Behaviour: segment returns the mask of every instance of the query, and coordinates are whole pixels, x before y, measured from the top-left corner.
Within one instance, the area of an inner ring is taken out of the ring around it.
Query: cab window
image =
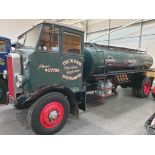
[[[64,32],[63,47],[63,51],[64,53],[68,53],[79,54],[81,50],[81,37],[82,36],[78,35],[72,33]]]
[[[59,52],[59,28],[57,28],[53,26],[52,27],[50,26],[44,26],[42,30],[39,42],[38,49],[41,50],[48,52]]]
[[[0,52],[6,52],[6,46],[5,41],[2,41],[1,39],[0,44]]]

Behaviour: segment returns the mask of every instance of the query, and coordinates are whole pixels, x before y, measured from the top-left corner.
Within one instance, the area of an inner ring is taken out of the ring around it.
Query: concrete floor
[[[116,96],[105,98],[100,98],[96,96],[89,96],[88,101],[87,107],[87,111],[85,112],[80,111],[80,115],[79,119],[76,119],[72,116],[70,116],[66,124],[62,130],[56,134],[63,135],[100,135],[98,134],[105,135],[122,135],[126,134],[133,135],[143,135],[145,132],[144,123],[150,116],[155,110],[155,102],[150,95],[147,99],[142,99],[133,97],[130,87],[126,89],[118,88],[118,95]],[[0,105],[0,133],[1,135],[5,134],[10,135],[29,135],[34,134],[28,126],[26,119],[27,110],[18,110],[13,107],[13,105]]]

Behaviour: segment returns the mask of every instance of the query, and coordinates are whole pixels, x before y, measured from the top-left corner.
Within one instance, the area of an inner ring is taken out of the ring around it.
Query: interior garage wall
[[[87,31],[88,37],[92,34],[96,34],[94,33],[105,31],[107,29],[109,29],[109,19],[94,19],[96,20],[92,19],[89,19],[88,22],[88,29]],[[136,19],[111,19],[110,22],[110,28],[116,28],[130,23],[134,21],[136,21]]]
[[[0,36],[4,36],[10,38],[12,42],[15,42],[16,41],[18,36],[31,27],[33,27],[31,26],[40,20],[36,19],[1,19],[0,22]]]
[[[155,67],[155,19],[150,19],[152,20],[126,20],[124,21],[120,20],[113,22],[113,20],[111,20],[111,25],[110,27],[111,29],[109,34],[109,25],[107,21],[105,20],[106,21],[93,21],[91,22],[96,23],[96,31],[95,28],[95,24],[89,25],[87,39],[87,41],[91,42],[95,42],[101,44],[115,46],[131,48],[137,49],[144,50],[153,57],[154,61],[154,63],[152,67]],[[104,28],[103,29],[101,28],[104,24]],[[97,22],[101,23],[99,24],[97,24]],[[90,28],[91,30],[93,32],[90,32]]]

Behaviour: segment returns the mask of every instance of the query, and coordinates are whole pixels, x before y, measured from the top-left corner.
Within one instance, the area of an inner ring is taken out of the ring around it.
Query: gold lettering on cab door
[[[80,78],[82,76],[81,73],[80,69],[82,64],[79,60],[73,59],[68,59],[64,61],[63,61],[62,65],[63,63],[63,73],[62,78],[66,80],[76,80]]]
[[[55,68],[51,67],[48,65],[46,65],[40,64],[38,68],[38,70],[42,70],[49,73],[55,73],[60,72],[60,69],[59,68]]]

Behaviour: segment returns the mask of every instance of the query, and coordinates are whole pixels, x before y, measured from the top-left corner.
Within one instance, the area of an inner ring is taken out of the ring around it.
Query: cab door
[[[61,69],[61,56],[59,46],[60,45],[59,38],[60,40],[59,33],[59,27],[48,25],[44,25],[41,33],[37,49],[32,55],[31,58],[33,61],[34,67],[31,72],[30,76],[35,75],[34,77],[36,77],[34,80],[32,76],[31,78],[34,82],[30,85],[34,85],[34,84],[36,85],[31,87],[40,87],[46,85],[60,85],[61,79],[61,73],[60,75]]]
[[[81,91],[82,87],[83,68],[83,53],[82,55],[83,49],[83,32],[79,32],[73,31],[66,29],[65,28],[62,32],[62,47],[61,66],[62,70],[61,75],[61,80],[64,85],[68,88],[72,90],[73,92],[77,92]]]

